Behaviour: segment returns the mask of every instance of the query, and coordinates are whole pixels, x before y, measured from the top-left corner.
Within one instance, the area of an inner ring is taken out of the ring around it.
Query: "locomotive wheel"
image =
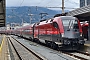
[[[51,48],[56,50],[58,47],[58,46],[55,42],[51,42]]]
[[[20,35],[21,38],[24,38],[22,37],[24,36]]]
[[[46,39],[45,42],[48,47],[48,43]]]
[[[29,37],[30,40],[33,40],[31,39],[33,38]]]
[[[35,38],[34,40],[36,43],[40,43],[39,39]]]
[[[37,39],[37,43],[40,43],[39,39]]]
[[[47,45],[49,48],[51,43],[49,41],[45,40],[46,45]]]

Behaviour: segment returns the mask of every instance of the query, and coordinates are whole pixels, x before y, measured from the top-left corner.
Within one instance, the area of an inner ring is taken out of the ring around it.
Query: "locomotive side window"
[[[30,32],[30,30],[26,30],[28,29],[24,30],[24,32]]]
[[[57,23],[55,22],[53,22],[53,26],[58,29],[59,28]]]

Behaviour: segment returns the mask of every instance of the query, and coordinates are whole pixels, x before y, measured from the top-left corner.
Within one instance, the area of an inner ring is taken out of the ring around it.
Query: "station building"
[[[80,7],[81,7],[85,6],[90,5],[90,0],[80,0]]]

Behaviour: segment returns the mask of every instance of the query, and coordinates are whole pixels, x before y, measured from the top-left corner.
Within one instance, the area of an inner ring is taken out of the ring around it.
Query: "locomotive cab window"
[[[53,22],[53,26],[58,29],[59,28],[57,23],[55,22]]]
[[[64,19],[62,20],[63,24],[64,27],[68,27],[68,29],[79,29],[78,22],[75,18],[72,19],[68,18],[70,19]]]
[[[70,29],[75,29],[75,30],[79,29],[78,22],[79,21],[75,18],[70,17],[64,18],[62,16],[62,21],[64,29],[68,31],[72,30]]]
[[[79,29],[78,22],[76,19],[74,22],[73,28],[75,29]]]

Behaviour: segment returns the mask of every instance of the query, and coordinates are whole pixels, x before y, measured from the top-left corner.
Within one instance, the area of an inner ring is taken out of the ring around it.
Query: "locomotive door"
[[[53,22],[53,27],[55,27],[51,30],[53,31],[52,36],[52,41],[56,42],[60,42],[61,38],[60,40],[61,36],[60,31],[58,24],[55,22]]]

